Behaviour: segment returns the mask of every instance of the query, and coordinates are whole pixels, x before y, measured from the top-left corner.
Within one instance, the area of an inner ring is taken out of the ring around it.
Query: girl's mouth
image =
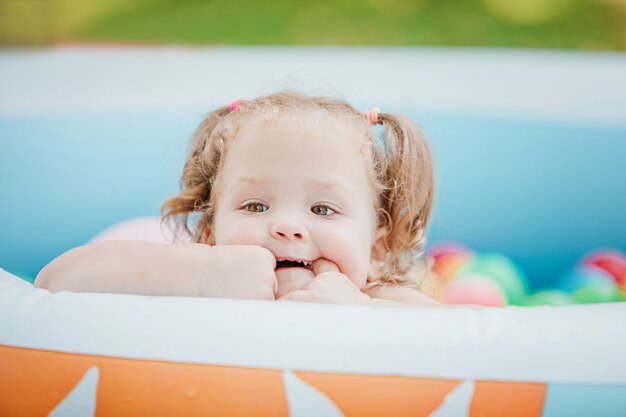
[[[310,270],[312,270],[312,267],[311,262],[301,261],[279,260],[277,260],[276,265],[276,270],[283,268],[298,267]]]

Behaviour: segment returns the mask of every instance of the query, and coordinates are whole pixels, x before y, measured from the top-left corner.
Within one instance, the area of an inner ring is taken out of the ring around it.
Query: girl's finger
[[[305,298],[306,298],[304,292],[300,290],[296,290],[286,294],[279,298],[278,301],[300,301]]]
[[[315,276],[325,272],[340,272],[338,266],[334,263],[324,258],[320,258],[314,261],[312,265]]]

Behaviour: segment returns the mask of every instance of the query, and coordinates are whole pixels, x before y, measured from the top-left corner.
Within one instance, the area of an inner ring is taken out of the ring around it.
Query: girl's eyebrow
[[[350,188],[343,184],[345,182],[337,178],[333,180],[321,180],[312,178],[305,181],[305,186],[319,190],[330,190],[338,193],[341,195],[353,196]],[[241,177],[236,183],[235,187],[237,188],[243,186],[255,186],[267,184],[273,184],[276,182],[274,179],[266,177]]]
[[[245,185],[259,185],[263,183],[273,182],[272,181],[272,180],[268,178],[260,177],[243,177],[238,179],[236,186]]]
[[[341,181],[325,181],[319,180],[311,179],[305,182],[306,186],[320,190],[329,190],[337,192],[343,195],[353,196],[348,187],[344,186]]]

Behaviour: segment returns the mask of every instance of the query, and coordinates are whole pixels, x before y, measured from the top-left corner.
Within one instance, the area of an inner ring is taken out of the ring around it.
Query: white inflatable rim
[[[126,295],[60,292],[53,294],[38,288],[0,269],[0,345],[115,357],[273,369],[462,379],[599,384],[626,384],[626,361],[622,360],[626,345],[626,303],[547,307],[477,308],[440,306],[424,308],[393,308],[177,297],[150,297]]]

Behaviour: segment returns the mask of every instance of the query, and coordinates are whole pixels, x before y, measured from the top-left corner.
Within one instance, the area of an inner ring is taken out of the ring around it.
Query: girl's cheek
[[[251,225],[246,224],[245,220],[241,219],[236,219],[224,218],[216,228],[216,244],[231,245],[254,245],[260,243],[257,229]]]
[[[358,242],[355,235],[350,232],[336,232],[325,236],[327,236],[323,243],[318,243],[322,256],[336,264],[342,273],[348,276],[355,285],[360,288],[364,286],[367,279],[367,267],[369,264],[369,256],[365,257],[362,242]]]
[[[241,233],[239,234],[233,234],[226,236],[220,241],[218,241],[218,244],[233,245],[259,245],[260,243],[256,237],[248,233]]]

